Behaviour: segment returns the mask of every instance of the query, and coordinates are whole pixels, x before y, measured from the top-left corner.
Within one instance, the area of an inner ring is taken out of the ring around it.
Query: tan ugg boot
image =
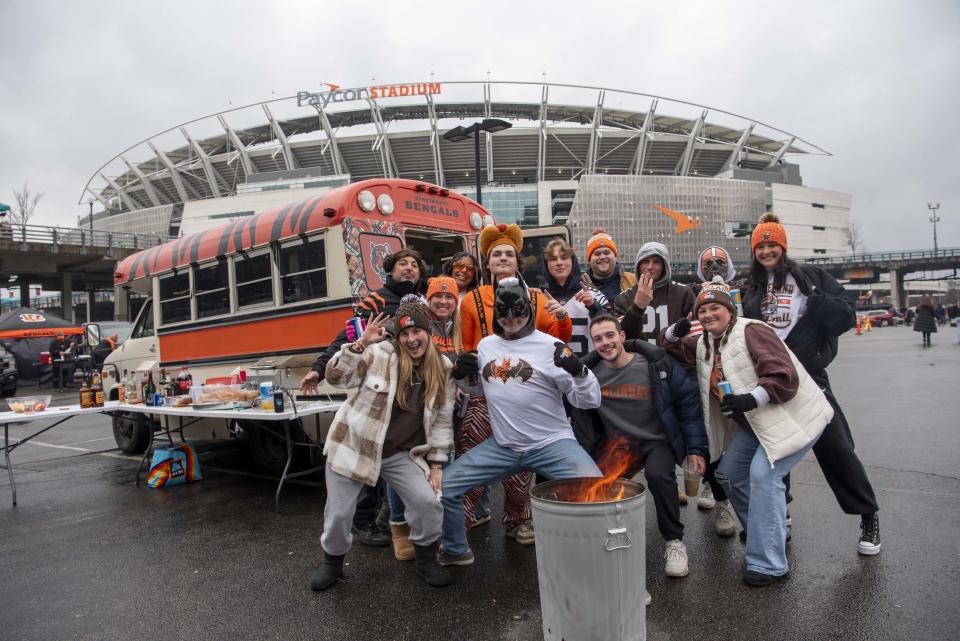
[[[409,525],[405,523],[401,524],[390,524],[394,552],[396,560],[405,561],[413,560],[415,557],[415,550],[409,539],[410,531]]]

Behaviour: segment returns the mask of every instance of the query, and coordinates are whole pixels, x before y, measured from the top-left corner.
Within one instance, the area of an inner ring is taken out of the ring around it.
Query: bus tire
[[[257,471],[268,476],[278,477],[282,475],[287,459],[286,441],[283,435],[283,425],[275,421],[265,421],[245,420],[237,422],[242,431],[250,458]],[[293,459],[291,463],[291,472],[302,468],[303,448],[295,446],[293,450]],[[291,435],[294,443],[303,443],[308,439],[298,425],[294,424],[291,427]]]
[[[149,428],[145,416],[138,413],[119,412],[112,414],[112,421],[114,437],[119,449],[126,454],[143,454],[150,440]]]

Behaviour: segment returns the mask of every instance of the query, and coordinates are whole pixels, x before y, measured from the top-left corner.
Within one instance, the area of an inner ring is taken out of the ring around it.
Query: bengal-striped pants
[[[471,396],[461,424],[456,444],[456,457],[462,456],[471,449],[493,435],[486,401],[484,397]],[[502,480],[504,492],[504,506],[502,521],[505,528],[509,529],[520,525],[531,517],[529,492],[532,476],[531,472],[522,472]],[[466,529],[470,530],[475,524],[475,512],[484,488],[478,486],[463,496]]]

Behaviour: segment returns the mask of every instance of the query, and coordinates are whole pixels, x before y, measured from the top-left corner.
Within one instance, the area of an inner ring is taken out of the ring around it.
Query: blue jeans
[[[764,574],[778,576],[786,574],[789,569],[786,553],[786,538],[787,534],[785,488],[783,478],[812,447],[812,443],[797,452],[777,461],[771,465],[756,436],[751,431],[739,428],[719,463],[716,476],[723,485],[740,521],[746,528],[747,538],[745,559],[746,569]]]
[[[389,522],[392,524],[401,524],[406,522],[405,515],[405,506],[402,500],[390,484],[386,484],[386,497],[389,508]]]
[[[579,477],[598,477],[603,474],[584,449],[574,439],[562,439],[541,448],[521,453],[498,445],[492,436],[484,441],[453,462],[443,473],[442,502],[444,510],[443,534],[441,539],[444,550],[449,554],[457,555],[466,553],[469,548],[466,536],[462,496],[473,488],[491,484],[524,470],[531,470],[552,480]]]

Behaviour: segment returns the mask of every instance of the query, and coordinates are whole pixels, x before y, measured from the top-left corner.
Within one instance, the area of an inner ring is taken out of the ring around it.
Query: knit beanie
[[[593,234],[587,243],[587,252],[586,254],[588,263],[594,251],[602,247],[606,247],[612,250],[615,255],[618,255],[618,250],[616,245],[611,236],[606,233],[603,228],[598,227],[594,230]]]
[[[503,223],[493,226],[488,226],[483,229],[480,235],[479,242],[479,248],[482,255],[487,256],[491,248],[504,244],[512,246],[517,254],[520,254],[523,244],[523,235],[519,226],[515,224],[504,224]]]
[[[395,330],[397,334],[404,329],[411,328],[421,328],[429,333],[431,329],[430,319],[426,308],[421,303],[404,303],[398,307],[394,316],[395,320]]]
[[[703,304],[710,303],[717,303],[722,305],[728,309],[735,318],[737,314],[736,307],[731,299],[729,287],[718,274],[709,282],[703,283],[701,291],[695,301],[693,312],[695,318],[698,314],[698,310]]]
[[[441,293],[448,293],[457,298],[459,294],[457,283],[452,277],[446,276],[431,277],[428,281],[428,287],[426,296],[427,302],[435,295]]]
[[[772,242],[778,245],[786,252],[787,250],[787,238],[785,230],[777,215],[771,211],[762,215],[759,220],[759,223],[754,230],[751,237],[751,250],[754,254],[759,243]]]

